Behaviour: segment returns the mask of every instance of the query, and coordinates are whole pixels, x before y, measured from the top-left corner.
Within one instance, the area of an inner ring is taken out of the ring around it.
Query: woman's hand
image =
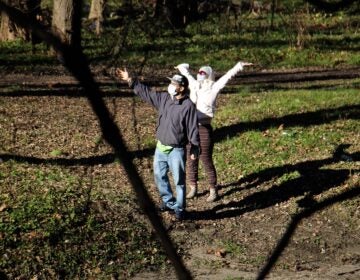
[[[245,66],[251,66],[255,64],[252,63],[240,61],[239,63],[244,67]]]
[[[189,64],[187,63],[184,63],[180,64],[174,67],[176,69],[182,68],[189,69]]]

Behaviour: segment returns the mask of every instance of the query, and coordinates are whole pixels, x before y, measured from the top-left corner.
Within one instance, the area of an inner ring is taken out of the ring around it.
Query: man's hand
[[[131,79],[128,72],[126,68],[124,68],[124,70],[119,69],[121,68],[116,68],[115,71],[115,75],[119,78],[124,81],[129,82]]]
[[[200,148],[197,146],[191,145],[190,152],[190,159],[192,160],[196,160],[199,156],[200,152]]]

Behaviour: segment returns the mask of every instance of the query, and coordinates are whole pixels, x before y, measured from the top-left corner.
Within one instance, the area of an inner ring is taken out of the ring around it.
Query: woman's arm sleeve
[[[231,78],[235,76],[238,72],[243,70],[243,67],[242,62],[238,62],[237,64],[224,75],[218,80],[215,82],[212,88],[212,93],[213,93],[217,95],[226,85]]]

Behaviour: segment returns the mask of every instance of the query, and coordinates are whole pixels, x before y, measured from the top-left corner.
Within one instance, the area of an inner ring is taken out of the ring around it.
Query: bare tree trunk
[[[12,24],[12,23],[9,18],[6,14],[2,12],[1,14],[0,33],[0,41],[14,40],[16,37],[14,28],[16,27]]]
[[[73,22],[74,10],[74,1],[78,0],[54,0],[52,26],[53,31],[61,38],[62,42],[72,45],[74,40],[73,25],[72,27]]]
[[[154,8],[154,17],[156,18],[161,16],[162,12],[162,5],[163,1],[161,0],[156,0]]]
[[[90,12],[88,18],[89,20],[93,20],[95,24],[95,31],[96,35],[100,35],[102,31],[102,24],[104,20],[104,10],[106,2],[106,0],[92,0],[91,3]]]
[[[192,21],[198,18],[199,14],[198,13],[198,1],[196,0],[187,0],[186,3],[187,7],[186,18],[186,24],[187,24]]]
[[[166,18],[169,22],[174,28],[183,28],[190,22],[198,17],[198,0],[164,0],[163,4],[165,9],[164,13]]]
[[[15,23],[11,21],[7,15],[7,14],[1,12],[0,17],[1,15],[0,30],[0,41],[10,41],[19,38],[25,39],[27,37],[26,35],[26,31],[22,28],[18,27]],[[19,9],[20,9],[21,4],[24,4],[18,1],[10,0],[3,0],[5,3],[13,6]]]
[[[275,12],[277,4],[277,1],[276,0],[272,0],[271,9],[271,27],[270,27],[272,31],[274,28],[274,20]]]

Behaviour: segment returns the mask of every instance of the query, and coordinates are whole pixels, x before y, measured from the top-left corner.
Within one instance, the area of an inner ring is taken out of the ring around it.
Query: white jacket
[[[215,81],[213,70],[210,66],[206,66],[209,73],[208,78],[201,82],[197,80],[190,74],[189,69],[189,64],[184,63],[177,66],[177,68],[183,76],[187,77],[189,82],[190,94],[190,98],[194,104],[196,104],[198,119],[200,123],[210,123],[214,115],[216,107],[216,100],[219,93],[225,86],[229,80],[239,72],[243,70],[243,66],[242,62],[238,62],[235,66],[219,79]]]

